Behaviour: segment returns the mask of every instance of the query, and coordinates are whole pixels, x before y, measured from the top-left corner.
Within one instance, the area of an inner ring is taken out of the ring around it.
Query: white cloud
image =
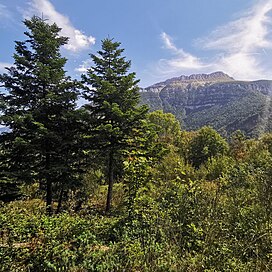
[[[12,15],[11,13],[5,5],[1,4],[0,5],[0,19],[12,19]]]
[[[177,70],[181,72],[183,71],[192,70],[197,70],[206,67],[206,65],[202,63],[200,59],[186,52],[182,49],[181,48],[177,48],[173,41],[173,40],[167,33],[163,32],[161,35],[161,38],[163,42],[165,48],[171,51],[173,55],[174,56],[170,59],[160,59],[158,68],[161,73],[170,74],[176,71]]]
[[[82,74],[82,73],[86,73],[89,68],[90,68],[91,64],[91,59],[89,59],[84,61],[83,60],[82,64],[79,65],[79,67],[75,68],[75,72],[78,72]]]
[[[65,36],[69,37],[69,41],[65,48],[70,51],[76,52],[87,48],[95,43],[95,38],[92,36],[87,36],[81,31],[75,28],[72,24],[68,17],[58,12],[49,0],[31,0],[30,7],[27,11],[25,15],[28,17],[34,15],[42,16],[47,19],[51,23],[55,23],[62,29],[61,34]]]
[[[6,16],[6,10],[7,12],[6,6],[5,6],[2,4],[0,4],[0,16],[1,18]]]
[[[6,67],[11,67],[12,65],[12,64],[4,62],[0,62],[0,73],[8,72],[7,71],[5,68]]]
[[[261,1],[250,10],[243,14],[241,18],[236,20],[229,23],[224,26],[219,27],[214,31],[210,35],[207,39],[203,39],[203,45],[208,49],[220,49],[225,50],[231,53],[234,52],[241,52],[248,53],[257,49],[262,48],[267,48],[271,47],[271,41],[268,40],[267,37],[269,33],[269,25],[271,24],[271,20],[270,13],[272,9],[272,0],[266,1]]]
[[[162,33],[161,34],[161,38],[163,42],[166,49],[169,49],[175,51],[173,52],[178,52],[178,50],[174,43],[173,42],[172,38],[166,33],[164,32]]]
[[[206,50],[213,50],[216,56],[212,59],[207,59],[203,60],[180,49],[174,44],[170,36],[163,32],[161,35],[165,48],[169,50],[174,54],[173,58],[166,60],[160,60],[158,66],[160,70],[169,71],[174,74],[181,73],[204,72],[209,72],[217,70],[222,70],[234,77],[238,79],[249,80],[264,78],[272,78],[272,67],[269,59],[272,58],[272,34],[270,30],[272,25],[272,0],[262,0],[255,4],[252,8],[241,15],[239,19],[230,22],[223,26],[218,27],[206,38],[196,40],[195,45],[201,49]]]

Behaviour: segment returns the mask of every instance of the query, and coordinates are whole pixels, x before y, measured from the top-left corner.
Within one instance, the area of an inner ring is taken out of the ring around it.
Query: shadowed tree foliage
[[[39,181],[42,188],[46,188],[46,203],[48,212],[52,213],[53,190],[59,190],[61,199],[64,191],[78,180],[80,145],[80,111],[76,111],[77,89],[78,83],[65,75],[64,66],[67,60],[60,55],[60,48],[68,42],[68,38],[59,35],[60,29],[55,23],[51,25],[36,16],[29,20],[25,20],[24,23],[28,30],[24,33],[27,37],[25,41],[16,41],[14,60],[14,65],[7,69],[7,73],[0,75],[0,80],[7,91],[3,95],[4,106],[0,122],[11,130],[0,135],[2,149],[1,155],[6,162],[3,170],[13,178],[25,182]]]

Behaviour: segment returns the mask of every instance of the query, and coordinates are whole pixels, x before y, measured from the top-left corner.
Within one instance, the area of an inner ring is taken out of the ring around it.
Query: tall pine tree
[[[74,185],[78,180],[80,168],[78,164],[80,160],[80,112],[76,110],[76,102],[78,95],[77,89],[78,83],[65,75],[64,67],[67,60],[61,56],[60,48],[68,42],[68,38],[58,35],[61,29],[55,24],[50,25],[45,20],[35,17],[23,22],[28,29],[24,34],[28,37],[25,41],[17,41],[15,46],[14,65],[7,69],[7,73],[0,75],[0,80],[7,91],[3,95],[4,106],[0,122],[11,130],[0,136],[0,143],[3,149],[1,156],[5,160],[4,171],[12,177],[23,182],[39,181],[42,188],[46,188],[46,204],[48,213],[52,213],[52,202],[55,191],[58,190],[60,203],[66,189]]]
[[[135,73],[128,73],[131,63],[122,54],[124,50],[120,48],[120,43],[108,38],[102,41],[102,50],[98,51],[97,55],[91,54],[91,58],[94,64],[83,77],[83,81],[87,85],[88,89],[85,93],[85,98],[91,102],[85,107],[89,110],[91,119],[91,137],[94,143],[94,148],[98,149],[107,162],[107,170],[108,190],[106,208],[107,213],[110,209],[111,205],[113,185],[117,170],[117,166],[120,161],[125,150],[130,150],[135,146],[136,140],[147,112],[147,107],[138,105],[140,97],[139,90],[137,85],[139,81],[135,79]]]

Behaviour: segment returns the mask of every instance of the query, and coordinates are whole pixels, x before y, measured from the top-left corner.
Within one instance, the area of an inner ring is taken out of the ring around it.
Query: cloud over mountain
[[[272,73],[272,68],[269,62],[268,54],[272,58],[272,39],[271,32],[272,18],[271,14],[272,8],[272,0],[263,0],[254,5],[251,9],[246,11],[242,14],[240,14],[239,18],[217,28],[204,38],[199,38],[195,40],[194,44],[198,49],[207,50],[214,52],[213,58],[204,59],[184,51],[184,49],[177,47],[170,36],[164,32],[160,35],[165,48],[171,51],[172,57],[168,59],[161,59],[158,64],[158,71],[162,73],[192,73],[196,72],[222,70],[239,79],[254,79],[266,77],[271,77]]]

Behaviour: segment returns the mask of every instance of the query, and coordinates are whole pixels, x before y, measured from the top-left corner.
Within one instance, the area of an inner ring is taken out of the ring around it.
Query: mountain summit
[[[185,128],[189,130],[197,129],[205,125],[210,125],[220,132],[229,134],[235,130],[239,129],[251,136],[257,136],[261,133],[272,130],[271,98],[272,94],[272,81],[268,80],[250,81],[238,81],[223,72],[215,72],[210,74],[195,74],[188,76],[182,76],[169,79],[165,81],[154,84],[146,88],[141,90],[142,103],[148,104],[152,110],[161,110],[172,113],[180,120]]]
[[[184,75],[178,76],[180,77],[175,77],[167,80],[163,82],[157,83],[153,85],[152,86],[168,84],[175,83],[184,83],[201,82],[205,83],[210,82],[224,82],[233,81],[234,79],[228,75],[223,72],[219,71],[208,74],[193,74],[188,76]]]
[[[177,79],[181,81],[209,81],[207,82],[216,81],[229,81],[234,80],[233,78],[226,74],[220,71],[209,74],[193,74],[189,76],[185,76],[183,75],[178,78]]]

